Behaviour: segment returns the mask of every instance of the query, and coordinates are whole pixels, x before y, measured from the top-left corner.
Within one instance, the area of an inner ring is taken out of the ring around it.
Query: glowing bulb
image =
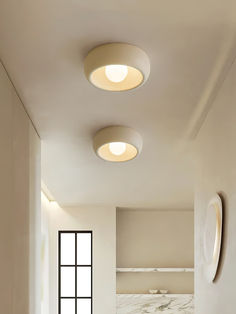
[[[117,83],[123,81],[126,77],[128,73],[128,67],[125,65],[107,65],[105,68],[105,73],[108,79],[113,82]]]
[[[111,153],[118,156],[123,154],[126,150],[126,143],[120,142],[111,142],[113,143],[109,143],[109,149]]]

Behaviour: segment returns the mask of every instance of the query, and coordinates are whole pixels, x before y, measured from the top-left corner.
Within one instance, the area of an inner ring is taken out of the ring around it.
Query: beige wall
[[[193,211],[173,211],[117,209],[117,267],[193,267],[194,261],[194,254],[193,250],[194,244],[193,233]],[[193,293],[193,273],[153,273],[149,274],[117,273],[117,293],[147,293],[148,289],[167,289],[172,293]]]
[[[115,271],[116,263],[116,214],[115,207],[98,207],[94,206],[88,207],[60,208],[54,201],[50,205],[48,212],[49,216],[49,241],[50,279],[50,314],[57,314],[58,297],[57,294],[57,283],[58,273],[57,269],[58,263],[57,254],[58,242],[58,230],[93,230],[93,305],[94,313],[99,314],[116,314],[116,299],[115,295],[116,291],[116,275]]]
[[[50,314],[50,286],[50,276],[49,253],[49,214],[52,207],[51,204],[52,204],[47,198],[43,192],[41,194],[41,235],[42,239],[41,262],[41,281],[42,285],[41,296],[41,314]]]
[[[195,262],[196,270],[195,281],[196,303],[196,314],[232,314],[236,312],[235,284],[236,276],[236,170],[236,66],[235,62],[216,98],[205,122],[196,141],[197,164],[196,173],[195,214]],[[217,277],[215,283],[207,283],[202,266],[204,262],[203,253],[203,235],[206,216],[206,209],[209,199],[217,192],[222,195],[224,202],[224,212],[225,220],[224,227],[223,248],[220,269]]]
[[[0,263],[0,295],[1,313],[8,314],[40,314],[40,279],[39,275],[40,267],[40,263],[38,257],[40,253],[40,147],[40,141],[1,63],[0,64],[0,142],[1,146],[0,163],[1,167],[0,186],[1,209],[0,210],[0,250],[1,254]]]

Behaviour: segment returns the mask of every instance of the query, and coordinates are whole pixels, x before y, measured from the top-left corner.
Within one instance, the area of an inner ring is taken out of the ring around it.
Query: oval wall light
[[[118,43],[112,43],[110,44],[106,44],[96,47],[90,51],[85,59],[84,66],[84,71],[87,78],[93,85],[104,90],[115,91],[123,91],[132,89],[142,85],[148,78],[150,71],[150,63],[147,54],[139,48],[130,44]]]
[[[120,126],[109,126],[111,127],[106,127],[98,131],[95,135],[93,141],[93,145],[95,153],[101,158],[107,161],[116,162],[122,162],[130,160],[134,158],[141,152],[142,146],[142,139],[140,135],[134,130],[128,127]]]

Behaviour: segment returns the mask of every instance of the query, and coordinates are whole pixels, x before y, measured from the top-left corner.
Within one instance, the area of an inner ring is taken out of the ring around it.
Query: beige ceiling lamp
[[[142,146],[142,139],[140,135],[134,130],[128,127],[118,126],[111,126],[102,129],[98,131],[95,135],[93,142],[93,146],[96,154],[101,158],[107,161],[116,162],[122,162],[127,161],[133,159],[141,152]]]
[[[110,91],[123,91],[133,89],[144,84],[148,78],[150,71],[150,63],[147,54],[139,48],[130,44],[118,43],[113,43],[109,44],[106,44],[96,47],[90,51],[85,59],[84,66],[85,75],[92,84],[98,88]]]

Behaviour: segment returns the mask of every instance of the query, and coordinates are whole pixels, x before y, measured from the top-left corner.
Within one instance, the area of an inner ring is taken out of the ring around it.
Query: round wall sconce
[[[206,217],[205,229],[204,236],[204,249],[205,261],[204,265],[205,273],[208,282],[213,282],[216,276],[217,271],[220,258],[221,247],[222,233],[223,212],[222,207],[222,202],[220,197],[217,193],[210,201],[207,208]]]
[[[98,131],[95,135],[93,141],[93,145],[95,153],[101,158],[107,161],[116,162],[122,162],[127,161],[133,159],[141,152],[142,146],[142,139],[140,135],[134,130],[128,127],[118,126],[109,126],[111,127],[106,127]]]
[[[90,51],[85,59],[84,66],[84,71],[87,78],[93,85],[101,89],[112,91],[123,91],[133,89],[144,84],[148,78],[150,71],[150,64],[148,56],[144,51],[137,47],[129,44],[119,43],[113,43],[109,44],[106,44],[96,47]]]

